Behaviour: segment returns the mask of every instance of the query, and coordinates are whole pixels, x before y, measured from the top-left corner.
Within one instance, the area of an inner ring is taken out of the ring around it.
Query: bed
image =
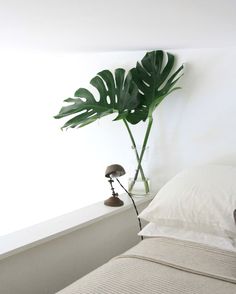
[[[227,166],[212,166],[197,167],[180,173],[164,186],[146,209],[140,214],[140,218],[147,220],[149,224],[139,233],[146,238],[137,245],[121,255],[114,258],[104,265],[78,280],[64,289],[57,294],[139,294],[178,294],[236,294],[236,226],[235,222],[236,196],[236,168]]]

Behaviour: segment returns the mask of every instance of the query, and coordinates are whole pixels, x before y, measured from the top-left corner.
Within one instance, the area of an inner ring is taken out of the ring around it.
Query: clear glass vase
[[[130,193],[134,196],[139,197],[143,197],[149,194],[150,192],[150,180],[148,176],[148,159],[149,147],[146,147],[144,151],[143,157],[140,165],[138,165],[138,162],[142,151],[142,147],[135,147],[137,148],[132,147],[133,157],[132,164],[133,168],[132,169],[132,173],[128,181],[128,189]]]

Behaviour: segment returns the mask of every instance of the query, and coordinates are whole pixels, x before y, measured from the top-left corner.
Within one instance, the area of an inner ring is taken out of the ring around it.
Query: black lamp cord
[[[139,225],[140,231],[142,230],[142,227],[140,218],[138,216],[139,214],[134,200],[132,196],[127,190],[121,183],[117,177],[116,179],[119,184],[128,195],[130,198],[133,204],[137,217]],[[139,236],[141,237],[141,240],[143,240],[143,236]]]

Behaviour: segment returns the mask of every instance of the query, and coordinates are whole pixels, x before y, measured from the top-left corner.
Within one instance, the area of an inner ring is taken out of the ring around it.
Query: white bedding
[[[140,217],[151,223],[141,232],[142,235],[151,237],[162,236],[173,237],[183,240],[188,240],[215,246],[224,249],[236,250],[236,226],[234,218],[234,211],[236,208],[236,168],[230,166],[209,165],[192,168],[184,171],[177,175],[171,180],[159,191],[154,199],[146,209],[140,213]]]
[[[233,253],[193,243],[164,238],[150,238],[141,242],[136,246],[122,255],[112,260],[101,267],[75,282],[56,294],[236,294],[236,253]]]
[[[161,226],[157,224],[153,223],[149,223],[149,224],[145,226],[141,232],[139,232],[140,237],[141,236],[148,237],[165,237],[174,238],[180,240],[184,240],[198,243],[207,245],[221,249],[236,252],[236,248],[235,239],[231,238],[223,237],[212,234],[208,234],[203,232],[198,232],[184,229],[171,227],[167,226]]]

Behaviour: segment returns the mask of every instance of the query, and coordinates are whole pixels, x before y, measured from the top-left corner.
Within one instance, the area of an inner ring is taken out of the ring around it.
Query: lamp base
[[[124,204],[124,202],[116,196],[111,196],[111,197],[104,201],[104,204],[107,206],[117,207],[125,205]],[[118,195],[117,193],[116,195]]]

